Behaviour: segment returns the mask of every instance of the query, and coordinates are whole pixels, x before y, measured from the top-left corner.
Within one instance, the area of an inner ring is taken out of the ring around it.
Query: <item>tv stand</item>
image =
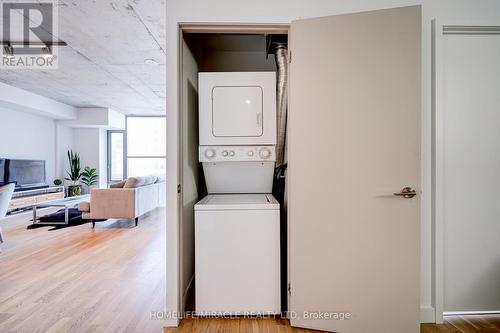
[[[25,188],[22,187],[16,188],[14,192],[26,192],[34,190],[45,189],[49,188],[51,186],[47,185],[39,185],[35,186],[32,186]]]
[[[50,187],[14,192],[11,201],[10,201],[8,210],[11,214],[13,212],[30,208],[35,204],[42,203],[53,200],[61,199],[65,197],[64,186],[50,186]]]

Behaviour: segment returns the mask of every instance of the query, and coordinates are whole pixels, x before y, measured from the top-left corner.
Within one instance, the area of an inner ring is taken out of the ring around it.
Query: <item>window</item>
[[[125,167],[125,131],[108,131],[108,181],[110,182],[119,181],[124,179],[126,174]]]
[[[126,164],[127,176],[140,176],[154,174],[166,174],[166,126],[165,117],[157,117],[149,116],[147,117],[127,117],[127,132],[126,139],[127,143],[126,156]]]
[[[116,182],[132,176],[141,176],[155,174],[166,174],[166,126],[165,117],[157,116],[127,116],[127,131],[108,131],[108,178],[110,182]]]

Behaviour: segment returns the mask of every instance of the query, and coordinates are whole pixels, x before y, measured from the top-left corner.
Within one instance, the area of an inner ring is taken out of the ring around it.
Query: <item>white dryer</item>
[[[270,193],[272,189],[272,182],[275,162],[276,126],[276,74],[272,72],[201,72],[199,78],[199,161],[203,163],[203,168],[207,185],[208,193]]]
[[[229,194],[227,195],[209,195],[195,205],[195,237],[196,241],[195,252],[196,312],[200,315],[210,315],[214,313],[228,313],[232,315],[261,314],[277,314],[281,312],[280,295],[280,215],[278,202],[269,194]]]
[[[213,145],[276,145],[276,76],[274,72],[201,72],[199,76],[199,140],[200,146]]]

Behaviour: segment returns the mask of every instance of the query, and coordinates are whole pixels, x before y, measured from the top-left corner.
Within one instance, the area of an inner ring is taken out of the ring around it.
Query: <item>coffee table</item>
[[[32,205],[33,211],[33,224],[40,225],[54,225],[58,224],[62,225],[66,225],[69,223],[68,212],[69,208],[73,208],[83,201],[90,201],[90,195],[86,194],[88,195],[84,195],[69,197],[63,199],[59,199]],[[40,222],[42,221],[37,222],[37,208],[49,208],[51,207],[63,207],[65,210],[65,217],[64,222]]]

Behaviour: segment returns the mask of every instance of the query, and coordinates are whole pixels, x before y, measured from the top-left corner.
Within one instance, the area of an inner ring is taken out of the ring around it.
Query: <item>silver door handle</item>
[[[394,197],[395,196],[406,198],[412,198],[417,194],[415,190],[414,190],[410,187],[404,187],[404,188],[400,190],[400,192],[393,193]]]

